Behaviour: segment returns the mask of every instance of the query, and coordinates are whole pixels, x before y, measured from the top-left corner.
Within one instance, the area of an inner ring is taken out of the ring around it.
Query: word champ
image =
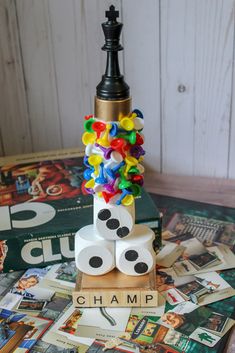
[[[83,291],[77,292],[77,291],[73,293],[73,303],[76,308],[83,307],[156,307],[158,304],[158,291],[149,290],[147,291],[119,291],[121,292],[116,291],[115,293],[110,291],[101,291],[97,292],[91,291]]]

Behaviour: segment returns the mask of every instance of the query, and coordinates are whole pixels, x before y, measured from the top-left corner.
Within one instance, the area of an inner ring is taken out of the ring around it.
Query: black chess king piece
[[[125,81],[123,76],[120,72],[118,57],[118,52],[124,49],[123,48],[119,41],[123,24],[116,21],[119,16],[119,11],[115,11],[115,6],[111,5],[108,11],[106,11],[107,22],[101,23],[105,38],[105,43],[101,50],[107,51],[106,69],[101,81],[97,86],[96,90],[95,105],[95,117],[104,121],[112,121],[117,120],[121,117],[129,114],[131,110],[131,101],[129,87]]]

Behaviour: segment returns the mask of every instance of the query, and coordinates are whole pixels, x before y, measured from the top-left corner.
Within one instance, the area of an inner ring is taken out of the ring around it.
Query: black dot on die
[[[106,209],[101,209],[103,210],[100,210],[98,214],[98,218],[103,221],[104,221],[108,220],[111,216],[111,214],[110,210]]]
[[[103,262],[102,258],[97,256],[92,256],[94,257],[91,257],[89,261],[89,265],[94,268],[98,268],[102,266]]]
[[[127,236],[128,235],[130,231],[129,232],[129,228],[125,227],[120,227],[117,231],[117,233],[118,237],[122,238]]]
[[[137,260],[137,259],[139,256],[137,252],[138,251],[132,250],[128,250],[125,254],[125,256],[126,260],[130,261],[134,261]]]
[[[112,230],[117,229],[120,225],[120,221],[119,223],[118,219],[110,218],[112,219],[109,219],[106,223],[107,227]]]
[[[138,262],[140,263],[137,263],[134,267],[135,272],[139,274],[142,274],[147,272],[148,270],[148,266],[147,264],[143,262]]]

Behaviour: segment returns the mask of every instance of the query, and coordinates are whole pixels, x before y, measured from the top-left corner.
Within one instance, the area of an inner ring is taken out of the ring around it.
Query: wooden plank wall
[[[122,40],[125,50],[120,55],[121,67],[131,88],[133,99],[133,106],[143,110],[146,120],[146,164],[149,169],[166,173],[235,178],[235,90],[234,57],[235,27],[234,0],[125,0],[104,1],[94,0],[0,0],[0,156],[19,153],[80,146],[82,129],[81,124],[83,116],[92,112],[95,88],[104,70],[105,62],[105,55],[100,49],[103,43],[103,36],[100,25],[104,18],[104,12],[112,2],[120,11],[120,17],[124,22],[124,31]]]
[[[0,88],[0,153],[3,155],[19,153],[23,153],[31,150],[32,143],[26,93],[26,88],[24,78],[24,74],[20,44],[17,16],[15,4],[12,0],[1,0],[0,3]]]

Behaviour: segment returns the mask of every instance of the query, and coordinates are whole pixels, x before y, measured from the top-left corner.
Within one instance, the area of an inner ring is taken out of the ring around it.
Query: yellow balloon
[[[99,165],[102,161],[102,156],[98,155],[91,155],[88,159],[89,164],[95,167],[95,166]]]
[[[118,117],[118,121],[121,121],[125,116],[121,113],[120,113]]]
[[[125,158],[126,166],[124,174],[126,177],[129,170],[132,166],[136,166],[138,164],[138,160],[135,158],[131,156],[129,156]]]
[[[100,174],[99,173],[99,166],[101,163],[103,159],[102,160],[102,156],[98,155],[91,155],[88,159],[88,163],[92,166],[93,166],[95,170],[94,173],[96,175]]]
[[[136,113],[132,113],[130,117],[130,119],[134,119],[138,116],[137,115]]]
[[[109,132],[112,127],[112,125],[110,124],[106,124],[106,129],[104,133],[103,132],[103,136],[98,139],[97,138],[97,143],[102,146],[105,147],[109,147],[110,145],[109,136]]]
[[[125,206],[129,206],[134,202],[134,198],[133,195],[126,195],[122,200],[122,204]]]
[[[120,121],[120,125],[124,130],[129,131],[133,130],[134,128],[134,123],[130,118],[126,117],[125,117]]]
[[[95,143],[96,137],[94,133],[84,132],[82,136],[82,141],[84,145],[92,144]]]
[[[88,181],[87,182],[85,185],[86,188],[93,188],[95,184],[95,183],[94,179],[91,179]]]

